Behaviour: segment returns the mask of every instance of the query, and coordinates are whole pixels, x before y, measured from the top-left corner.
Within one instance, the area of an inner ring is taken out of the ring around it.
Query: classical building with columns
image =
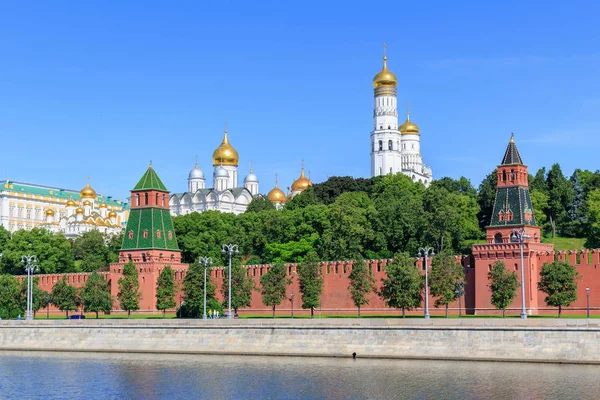
[[[373,78],[374,96],[373,129],[371,133],[371,176],[377,176],[402,172],[416,182],[421,182],[428,187],[432,180],[432,169],[426,166],[421,155],[419,127],[410,118],[410,112],[407,110],[406,121],[398,126],[397,91],[397,77],[387,68],[387,58],[384,53],[382,70]]]
[[[54,232],[62,232],[68,237],[74,237],[91,230],[98,230],[104,233],[111,234],[119,233],[126,222],[129,212],[128,204],[109,197],[98,196],[96,192],[88,182],[84,188],[78,191],[55,187],[6,180],[0,187],[0,224],[11,232],[21,229],[29,229],[42,227]]]
[[[259,195],[259,182],[251,167],[248,175],[244,178],[243,186],[239,186],[238,177],[239,154],[230,143],[227,130],[225,130],[222,142],[213,153],[213,163],[212,186],[207,185],[207,180],[204,173],[199,167],[197,160],[194,168],[190,172],[188,176],[187,192],[173,193],[170,198],[169,204],[171,215],[180,215],[211,210],[239,214],[244,212],[253,198]]]

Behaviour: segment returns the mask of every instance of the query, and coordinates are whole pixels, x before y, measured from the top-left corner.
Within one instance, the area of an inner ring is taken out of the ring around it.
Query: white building
[[[371,176],[394,174],[400,172],[408,176],[415,182],[421,182],[427,187],[432,181],[432,170],[424,164],[420,149],[420,134],[418,126],[410,120],[410,115],[408,111],[406,121],[398,127],[397,96],[397,78],[387,67],[387,59],[384,53],[383,62],[383,69],[373,78],[374,94],[373,130],[371,134]]]
[[[254,197],[259,196],[259,182],[251,167],[249,174],[245,177],[243,187],[238,185],[238,173],[239,155],[229,142],[226,129],[222,143],[213,153],[213,166],[212,187],[207,187],[205,174],[198,166],[198,161],[190,172],[188,178],[188,191],[181,193],[172,193],[169,203],[172,216],[180,215],[211,210],[239,214],[245,212],[249,204]]]
[[[122,224],[126,223],[129,211],[127,204],[109,197],[100,200],[93,188],[88,184],[80,191],[76,191],[48,186],[9,181],[6,181],[0,188],[0,224],[11,232],[21,229],[45,228],[53,232],[62,232],[68,237],[74,237],[94,229],[109,234],[115,234],[121,232]]]

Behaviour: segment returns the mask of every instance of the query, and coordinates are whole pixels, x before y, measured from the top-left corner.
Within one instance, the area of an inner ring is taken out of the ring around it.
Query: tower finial
[[[514,133],[511,133],[510,143],[514,143]]]
[[[90,184],[90,178],[88,175],[86,178],[86,185],[89,186]]]
[[[274,174],[276,175],[276,182],[275,186],[277,189],[278,185],[278,173]]]
[[[387,46],[385,42],[383,43],[384,53],[383,59],[384,65],[384,69],[387,68]]]
[[[304,170],[304,157],[303,159],[302,157],[301,162],[302,168],[301,166],[303,172]]]
[[[195,168],[198,168],[198,154],[196,154],[195,157]]]
[[[407,105],[407,120],[410,120],[410,103],[408,100]]]
[[[250,162],[250,173],[253,173],[253,163],[251,159]]]
[[[227,122],[225,119],[224,124],[224,133],[227,134]]]
[[[150,168],[152,168],[152,160],[150,160],[149,167]]]

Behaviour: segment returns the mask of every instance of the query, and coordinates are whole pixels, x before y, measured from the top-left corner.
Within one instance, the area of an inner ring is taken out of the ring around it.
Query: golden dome
[[[286,200],[286,196],[284,192],[282,190],[278,188],[278,180],[276,175],[276,183],[274,188],[268,193],[267,197],[271,202],[276,203],[280,203],[285,204]]]
[[[83,198],[90,198],[95,199],[96,197],[96,193],[94,189],[89,185],[89,181],[84,188],[80,191],[80,197]]]
[[[419,128],[417,125],[410,121],[410,114],[408,111],[406,121],[399,128],[400,132],[403,134],[419,134]]]
[[[76,214],[84,214],[84,209],[80,207],[78,207],[75,211]]]
[[[107,208],[107,204],[104,202],[104,199],[101,204],[100,203],[99,208],[104,209],[102,208]]]
[[[88,200],[86,200],[83,202],[83,206],[90,206],[93,204]]]
[[[302,167],[301,174],[299,178],[295,181],[293,183],[291,188],[292,192],[299,191],[304,191],[307,187],[312,186],[312,182],[305,176],[304,167]]]
[[[108,217],[111,218],[115,218],[117,217],[117,213],[113,210],[114,211],[110,211],[108,214]]]
[[[76,207],[76,205],[75,201],[72,200],[72,195],[70,195],[70,197],[66,204],[65,203],[65,207]]]
[[[392,72],[388,70],[387,65],[387,59],[385,51],[386,47],[384,43],[384,48],[383,67],[381,71],[373,78],[373,84],[374,88],[385,87],[383,86],[392,87],[397,87],[397,78]]]
[[[230,165],[237,166],[239,161],[239,156],[237,152],[230,144],[228,139],[227,130],[225,130],[223,140],[220,146],[214,151],[213,156],[213,165]]]
[[[46,216],[54,216],[55,214],[55,212],[51,209],[47,209],[45,213]]]

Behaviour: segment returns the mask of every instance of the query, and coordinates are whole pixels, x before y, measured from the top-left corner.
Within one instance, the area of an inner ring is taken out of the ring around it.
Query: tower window
[[[406,149],[406,144],[403,144],[402,147],[404,149]]]
[[[388,150],[393,150],[393,142],[394,141],[390,140],[388,142]]]
[[[392,168],[391,166],[390,168],[390,172],[388,173],[392,174],[393,173]]]
[[[144,195],[145,205],[148,205],[148,193],[145,193]]]
[[[388,125],[388,130],[392,128],[390,127],[392,126]]]
[[[382,151],[383,149],[383,141],[381,140],[379,140],[379,151]]]
[[[384,129],[383,128],[383,126],[380,126],[380,130]]]
[[[136,195],[136,205],[138,205],[139,207],[140,203],[140,197],[139,193],[137,194]]]

